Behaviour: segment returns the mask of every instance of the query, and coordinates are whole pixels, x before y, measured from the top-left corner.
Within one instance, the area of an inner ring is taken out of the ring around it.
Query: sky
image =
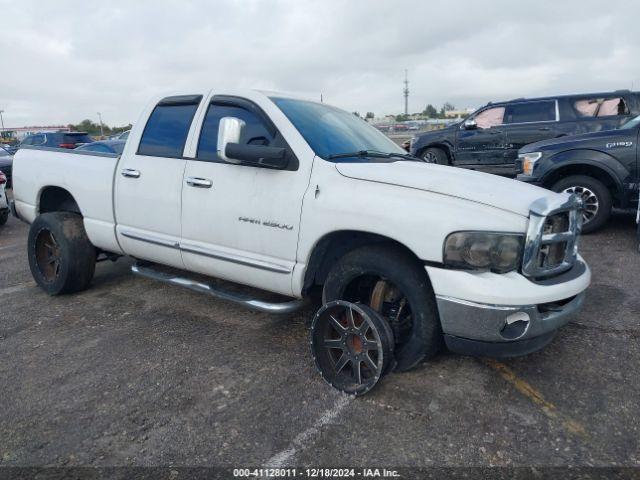
[[[487,102],[512,98],[633,88],[640,90],[640,2],[620,0],[491,1],[291,0],[255,0],[199,1],[146,0],[72,1],[0,0],[0,104],[6,127],[78,123],[87,117],[96,122],[98,111],[107,125],[135,123],[141,109],[153,96],[168,91],[191,93],[199,89],[256,88],[292,93],[327,102],[350,111],[373,112],[378,116],[403,112],[403,74],[409,70],[409,112],[422,111],[428,102],[440,107],[446,100],[459,108],[479,106]]]

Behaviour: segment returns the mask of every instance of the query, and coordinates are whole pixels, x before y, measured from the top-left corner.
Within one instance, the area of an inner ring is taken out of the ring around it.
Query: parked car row
[[[640,111],[640,93],[627,91],[611,92],[513,100],[506,102],[490,103],[476,111],[463,121],[445,129],[425,133],[414,138],[409,146],[411,153],[430,162],[509,176],[559,192],[563,191],[580,194],[585,204],[583,232],[588,233],[602,227],[610,216],[612,207],[631,208],[637,204],[639,178],[637,160],[638,127]]]

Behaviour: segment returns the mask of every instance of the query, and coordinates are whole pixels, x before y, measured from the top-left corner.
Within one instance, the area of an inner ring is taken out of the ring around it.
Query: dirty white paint
[[[295,458],[299,451],[303,449],[314,441],[315,437],[319,434],[322,427],[334,421],[347,406],[355,397],[344,395],[340,395],[333,407],[325,411],[314,423],[314,424],[302,432],[293,439],[288,448],[272,456],[264,465],[268,468],[281,468],[286,466]]]

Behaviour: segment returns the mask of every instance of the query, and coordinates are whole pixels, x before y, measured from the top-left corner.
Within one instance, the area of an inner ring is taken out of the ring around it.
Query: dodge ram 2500
[[[324,301],[343,300],[364,304],[383,314],[393,329],[397,369],[405,370],[436,353],[444,341],[451,350],[470,354],[517,355],[540,349],[582,304],[591,273],[576,249],[581,220],[579,199],[508,179],[427,163],[409,155],[373,127],[348,112],[326,105],[278,94],[253,91],[213,92],[157,98],[143,110],[121,155],[31,147],[21,148],[14,160],[15,215],[31,224],[28,242],[29,266],[38,285],[51,295],[81,291],[90,285],[97,259],[126,255],[139,260],[132,268],[135,273],[239,302],[257,310],[286,313],[300,307],[313,292],[322,292]],[[292,297],[276,304],[223,291],[211,284],[188,277],[192,271]]]

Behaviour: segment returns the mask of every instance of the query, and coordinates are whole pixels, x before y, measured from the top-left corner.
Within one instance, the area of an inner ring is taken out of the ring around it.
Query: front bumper
[[[543,347],[550,342],[556,331],[567,323],[583,304],[585,295],[584,291],[590,283],[590,271],[580,257],[571,270],[553,279],[539,282],[534,282],[516,273],[502,275],[490,273],[476,273],[427,267],[435,292],[441,324],[447,346],[455,352],[474,355],[503,356],[513,356],[526,354]]]

